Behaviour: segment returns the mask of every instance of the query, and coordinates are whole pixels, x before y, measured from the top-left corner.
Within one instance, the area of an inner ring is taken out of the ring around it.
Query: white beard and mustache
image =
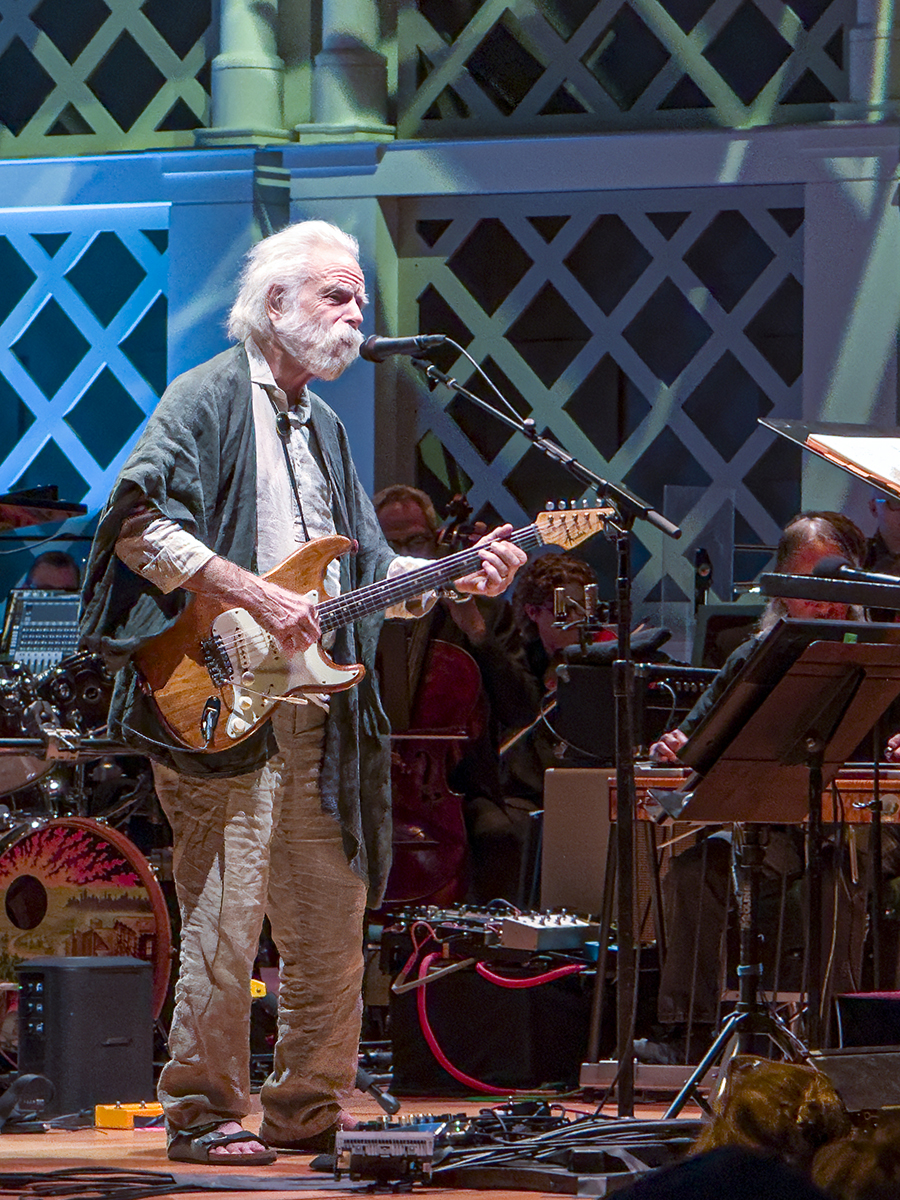
[[[315,318],[293,317],[281,317],[277,322],[273,322],[277,341],[291,358],[316,378],[327,381],[336,379],[357,358],[363,338],[361,333],[345,322],[330,323]]]

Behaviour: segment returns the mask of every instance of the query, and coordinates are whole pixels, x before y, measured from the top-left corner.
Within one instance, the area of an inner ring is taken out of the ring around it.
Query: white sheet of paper
[[[842,457],[849,463],[858,467],[861,472],[870,476],[878,476],[900,487],[900,440],[890,437],[852,436],[825,434],[809,434],[806,441],[810,446],[822,448]]]

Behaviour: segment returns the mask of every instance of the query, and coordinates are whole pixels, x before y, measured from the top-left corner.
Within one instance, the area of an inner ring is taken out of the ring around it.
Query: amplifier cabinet
[[[595,914],[601,912],[610,833],[610,784],[615,781],[615,771],[607,768],[555,768],[545,771],[541,859],[541,909],[565,908],[575,912]]]
[[[545,772],[542,846],[541,851],[541,909],[565,908],[576,913],[599,914],[602,908],[606,868],[612,824],[611,815],[615,812],[616,772],[606,768],[554,768]],[[643,943],[652,942],[656,937],[652,900],[655,889],[655,866],[650,823],[644,820],[636,822],[635,849],[635,926]],[[657,850],[661,874],[665,872],[672,854],[687,848],[696,840],[690,834],[697,827],[685,822],[674,822],[667,827],[662,838],[673,841],[673,849]]]

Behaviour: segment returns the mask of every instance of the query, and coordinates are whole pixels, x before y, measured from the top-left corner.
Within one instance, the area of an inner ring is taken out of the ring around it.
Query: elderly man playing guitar
[[[180,971],[167,1061],[158,1086],[167,1126],[170,1159],[256,1166],[273,1161],[278,1147],[315,1153],[332,1146],[336,1130],[354,1123],[341,1104],[354,1085],[361,1010],[363,915],[367,900],[377,905],[386,876],[391,841],[388,732],[371,671],[381,612],[417,616],[433,602],[434,586],[451,582],[458,591],[495,596],[506,588],[525,556],[502,526],[441,574],[390,551],[354,469],[344,428],[332,410],[307,389],[313,379],[334,380],[358,355],[365,290],[355,239],[323,221],[298,222],[261,242],[249,253],[227,328],[236,345],[172,382],[126,463],[101,516],[87,572],[82,627],[84,643],[102,652],[116,674],[109,733],[152,757],[157,793],[172,827],[174,872],[182,922]],[[282,962],[274,1069],[261,1090],[263,1118],[259,1136],[241,1127],[250,1109],[248,1046],[251,972],[266,912]]]

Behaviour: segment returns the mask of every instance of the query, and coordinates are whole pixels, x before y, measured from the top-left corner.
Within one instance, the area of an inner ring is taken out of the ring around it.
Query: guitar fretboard
[[[317,609],[322,633],[338,629],[360,618],[380,612],[414,597],[446,586],[454,581],[480,569],[482,561],[477,549],[471,548],[440,559],[429,565],[364,587],[342,596],[324,601]],[[505,539],[528,552],[542,544],[543,540],[535,524],[513,532]]]

